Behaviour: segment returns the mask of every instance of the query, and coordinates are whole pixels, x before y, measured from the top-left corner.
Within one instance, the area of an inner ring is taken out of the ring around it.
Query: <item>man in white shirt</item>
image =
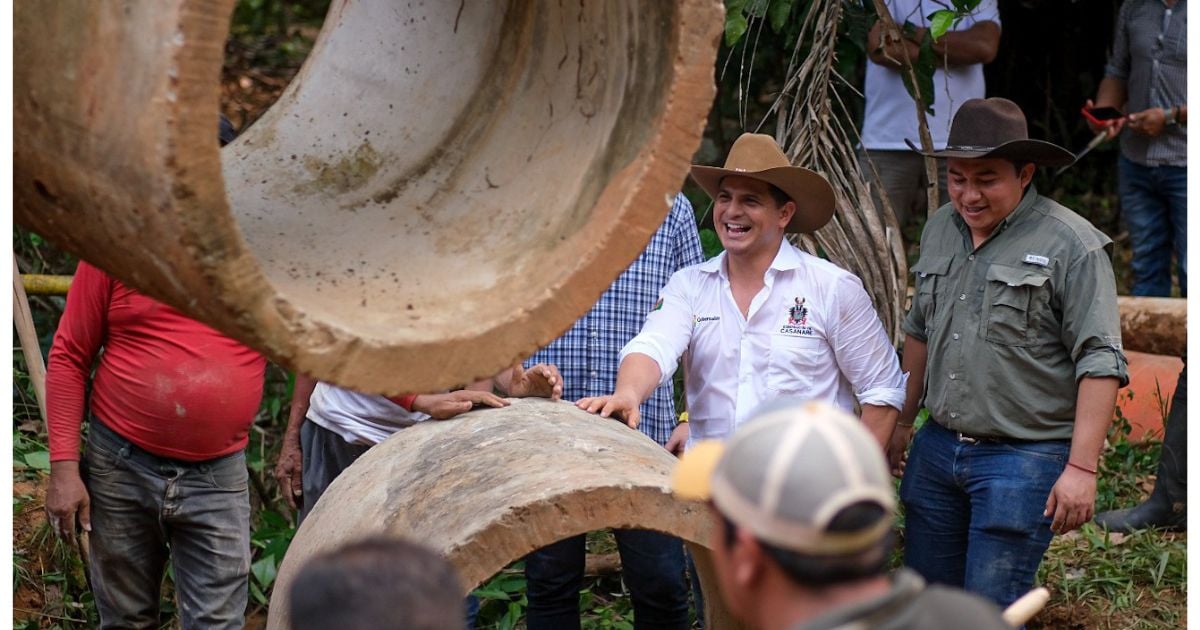
[[[724,168],[693,165],[690,175],[715,201],[712,221],[726,252],[710,261],[675,272],[639,334],[624,347],[613,395],[581,399],[576,406],[605,417],[619,416],[633,428],[639,423],[638,406],[661,383],[671,379],[686,350],[685,381],[690,422],[678,425],[672,442],[725,438],[761,404],[782,396],[822,400],[852,412],[857,398],[864,422],[882,446],[887,444],[904,401],[904,381],[895,352],[860,279],[828,262],[803,252],[784,240],[787,232],[811,233],[826,224],[834,212],[834,192],[824,177],[810,170],[792,166],[771,136],[745,133],[733,145]]]
[[[916,62],[922,40],[928,36],[928,15],[946,7],[944,0],[887,0],[886,4],[895,22],[903,28],[907,21],[916,28],[900,42],[885,47],[880,22],[874,25],[868,35],[868,58],[864,88],[866,101],[861,139],[863,151],[859,158],[869,158],[880,176],[880,183],[872,187],[876,207],[881,209],[880,194],[886,193],[902,229],[917,210],[924,214],[926,179],[923,157],[908,150],[904,139],[919,137],[915,105],[904,85],[902,63],[906,56]],[[933,79],[933,114],[926,117],[935,150],[945,149],[951,121],[959,106],[967,100],[986,96],[982,64],[991,62],[996,55],[1000,37],[1000,20],[996,0],[982,0],[977,8],[932,45],[937,67]],[[944,164],[939,166],[939,199],[948,199]]]

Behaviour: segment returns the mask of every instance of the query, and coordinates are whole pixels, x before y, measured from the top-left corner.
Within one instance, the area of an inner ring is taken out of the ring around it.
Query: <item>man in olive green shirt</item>
[[[895,473],[904,472],[901,492],[906,514],[906,563],[930,581],[964,587],[1006,606],[1032,587],[1036,571],[1053,533],[1066,533],[1093,517],[1098,457],[1112,416],[1117,388],[1127,382],[1111,262],[1111,241],[1083,218],[1041,195],[1030,185],[1036,165],[1069,165],[1074,157],[1061,147],[1028,138],[1025,116],[1013,102],[994,98],[967,100],[955,116],[947,149],[931,155],[947,158],[951,202],[931,217],[923,233],[912,307],[906,319],[903,369],[910,372],[906,402],[888,452]],[[905,467],[902,459],[922,397],[931,417],[914,441]]]

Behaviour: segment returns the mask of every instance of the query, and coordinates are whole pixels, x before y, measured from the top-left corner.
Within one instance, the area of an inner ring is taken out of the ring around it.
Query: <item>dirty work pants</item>
[[[1004,608],[1032,588],[1037,570],[1052,537],[1051,518],[1042,515],[1051,489],[1065,468],[1070,446],[1069,440],[986,442],[971,443],[960,441],[958,435],[930,419],[915,436],[899,493],[905,509],[905,564],[920,573],[928,582],[946,584],[980,594]]]
[[[155,456],[139,448],[92,417],[83,463],[83,475],[91,499],[90,576],[102,628],[159,628],[160,590],[168,556],[172,563],[180,622],[184,629],[241,629],[244,625],[250,564],[248,475],[243,451],[203,462],[187,462]]]

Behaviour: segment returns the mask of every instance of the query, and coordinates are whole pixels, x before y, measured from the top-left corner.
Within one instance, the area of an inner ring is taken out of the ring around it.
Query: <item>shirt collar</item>
[[[797,249],[789,243],[786,237],[781,241],[779,249],[769,268],[778,271],[792,270],[801,267],[803,263]],[[724,277],[728,275],[724,263],[726,256],[726,251],[721,254],[699,265],[701,271],[709,273],[718,273]]]

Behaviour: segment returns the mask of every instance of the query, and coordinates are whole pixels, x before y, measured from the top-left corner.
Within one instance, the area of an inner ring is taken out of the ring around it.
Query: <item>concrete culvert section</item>
[[[582,412],[568,403],[523,398],[504,408],[474,411],[450,421],[423,423],[402,431],[369,450],[332,483],[297,532],[275,580],[268,628],[287,629],[289,586],[302,565],[312,556],[362,537],[379,534],[401,537],[431,546],[453,562],[468,588],[473,588],[534,549],[577,534],[603,528],[641,528],[670,533],[688,541],[701,573],[710,628],[735,627],[722,604],[707,556],[713,522],[704,504],[680,501],[670,494],[670,471],[676,459],[655,442],[619,422]]]
[[[118,5],[81,1],[18,3],[15,12],[15,219],[128,283],[312,376],[364,391],[392,393],[435,390],[493,374],[556,337],[581,315],[636,256],[665,216],[699,141],[714,91],[712,70],[723,19],[717,0],[473,3],[383,0],[335,1],[307,64],[272,109],[224,151],[215,142],[218,79],[233,0],[200,4],[183,0]]]

